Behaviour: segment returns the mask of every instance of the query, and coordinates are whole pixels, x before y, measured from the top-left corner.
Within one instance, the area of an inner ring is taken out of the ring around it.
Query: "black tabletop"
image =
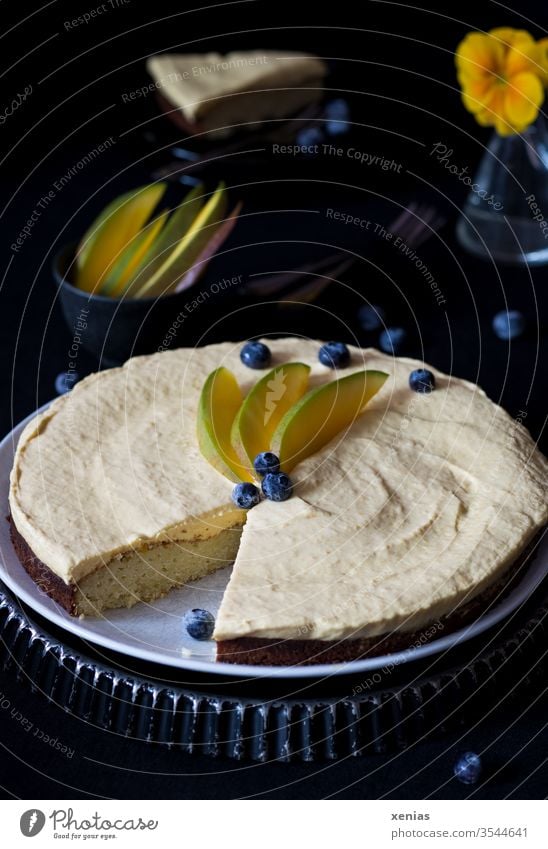
[[[68,368],[72,334],[63,319],[51,271],[52,258],[63,245],[75,241],[96,213],[117,193],[150,180],[162,168],[173,163],[173,147],[193,145],[161,115],[154,96],[123,97],[149,84],[143,63],[148,54],[170,50],[201,52],[263,46],[313,51],[329,60],[329,97],[347,99],[353,124],[349,132],[315,155],[277,154],[267,142],[199,173],[212,186],[222,174],[234,199],[244,201],[244,214],[228,243],[229,251],[214,260],[208,271],[211,281],[291,269],[338,249],[357,257],[353,268],[314,303],[297,307],[259,303],[243,291],[223,293],[192,313],[177,344],[192,345],[259,335],[293,333],[378,345],[378,331],[363,331],[356,310],[365,300],[383,306],[388,324],[407,329],[403,353],[475,382],[525,424],[546,452],[545,418],[548,363],[545,353],[548,306],[546,267],[522,268],[471,258],[457,243],[454,230],[467,188],[430,154],[438,141],[447,146],[455,163],[474,171],[490,136],[463,109],[455,82],[452,51],[468,29],[507,24],[526,27],[541,38],[546,21],[532,4],[522,4],[535,24],[483,2],[466,23],[403,4],[367,4],[367,15],[359,21],[353,4],[313,12],[280,6],[274,24],[265,3],[234,4],[229,24],[214,11],[185,15],[165,2],[145,10],[132,3],[86,22],[77,22],[88,4],[59,3],[34,17],[43,34],[19,20],[13,3],[13,35],[3,39],[4,102],[21,101],[2,121],[2,281],[0,289],[1,434],[55,395],[55,376]],[[7,796],[30,798],[118,797],[122,798],[345,797],[354,798],[539,798],[545,796],[546,697],[542,683],[464,729],[414,745],[405,752],[310,765],[222,761],[124,739],[70,716],[7,673],[0,678],[0,782]],[[445,222],[418,250],[421,268],[381,236],[409,205],[432,209]],[[455,753],[464,748],[484,753],[485,779],[473,789],[451,778]],[[527,320],[526,332],[512,343],[498,339],[491,328],[494,314],[507,306],[522,312]],[[79,348],[77,368],[80,377],[106,365],[94,354]],[[26,226],[29,232],[19,247],[15,241]],[[371,222],[368,229],[348,220]],[[23,55],[44,41],[31,57]]]

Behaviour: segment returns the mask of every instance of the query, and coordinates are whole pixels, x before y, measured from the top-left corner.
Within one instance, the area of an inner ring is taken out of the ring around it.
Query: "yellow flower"
[[[519,133],[536,120],[539,109],[544,99],[544,75],[548,80],[548,38],[543,48],[541,42],[537,43],[527,31],[502,27],[491,30],[487,35],[477,32],[469,33],[459,45],[456,52],[457,76],[462,89],[462,97],[465,108],[475,115],[477,121],[483,126],[494,126],[497,132],[503,136]],[[542,56],[546,57],[546,64],[542,64]]]
[[[545,85],[548,85],[548,38],[544,38],[537,42],[538,56],[538,62],[542,69],[542,79]]]

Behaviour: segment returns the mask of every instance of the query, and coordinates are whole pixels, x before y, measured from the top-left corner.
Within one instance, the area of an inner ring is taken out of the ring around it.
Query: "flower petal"
[[[534,121],[537,117],[539,108],[544,98],[544,92],[541,82],[535,74],[523,72],[511,77],[504,89],[504,114],[511,124],[523,129]]]
[[[480,78],[486,75],[502,73],[504,54],[504,49],[502,44],[496,40],[482,33],[473,32],[468,34],[458,46],[455,55],[455,59],[458,72],[472,78]]]
[[[476,113],[485,108],[486,102],[488,102],[491,96],[491,90],[495,84],[490,77],[481,79],[475,79],[467,80],[466,83],[462,83],[462,98],[465,108],[472,113]]]
[[[505,122],[504,103],[504,86],[500,84],[492,87],[484,103],[484,107],[476,116],[479,123],[485,126],[496,126],[498,131],[499,124]]]
[[[497,27],[489,31],[489,35],[505,45],[510,46],[521,40],[533,40],[531,35],[526,31],[508,27]]]
[[[548,38],[543,38],[537,42],[537,61],[542,70],[541,77],[546,86],[548,83]]]
[[[482,126],[495,126],[495,114],[490,110],[485,108],[475,114],[475,117],[478,123]]]
[[[497,117],[494,124],[497,134],[503,137],[506,137],[514,134],[520,131],[505,120],[501,117]]]
[[[540,70],[537,60],[538,58],[538,47],[532,38],[527,39],[519,39],[511,46],[508,49],[505,62],[505,74],[508,78],[518,73],[526,71],[527,72],[539,74]]]

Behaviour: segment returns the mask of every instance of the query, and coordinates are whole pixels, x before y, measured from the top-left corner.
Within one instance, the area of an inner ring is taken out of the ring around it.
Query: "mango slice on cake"
[[[197,433],[200,450],[209,463],[218,471],[232,481],[252,481],[252,477],[242,465],[231,442],[231,431],[234,420],[242,403],[242,393],[234,374],[223,366],[210,373],[204,384],[199,401],[197,427]]]
[[[380,371],[367,370],[357,372],[322,385],[312,390],[299,400],[282,418],[272,438],[271,451],[279,457],[282,470],[287,473],[303,460],[320,450],[339,433],[347,429],[360,414],[368,402],[382,387],[389,375]]]
[[[257,455],[269,449],[272,437],[280,421],[287,412],[305,393],[311,368],[303,363],[295,362],[281,365],[269,372],[255,384],[243,402],[237,414],[232,427],[232,443],[243,466],[252,471],[254,467],[254,461]]]

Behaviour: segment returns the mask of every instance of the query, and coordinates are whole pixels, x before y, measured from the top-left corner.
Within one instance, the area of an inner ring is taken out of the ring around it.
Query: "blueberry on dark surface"
[[[327,134],[330,136],[342,135],[348,132],[350,128],[349,122],[340,120],[331,120],[326,122],[325,127]]]
[[[422,368],[411,371],[409,378],[409,385],[412,390],[419,393],[431,393],[435,388],[435,378],[432,372],[427,369]]]
[[[60,395],[68,393],[79,379],[79,375],[73,371],[68,372],[62,372],[58,374],[55,380],[55,391]]]
[[[350,128],[350,112],[347,101],[341,98],[337,98],[327,103],[325,109],[324,115],[327,120],[325,126],[327,133],[331,135],[339,135],[348,132]]]
[[[273,452],[265,451],[260,453],[255,457],[254,464],[254,468],[258,475],[263,477],[268,473],[277,473],[280,469],[280,462],[278,457]]]
[[[364,330],[370,331],[378,329],[384,322],[385,316],[385,311],[380,305],[363,304],[358,311],[358,319],[359,323]]]
[[[267,345],[255,340],[250,340],[244,344],[240,352],[240,358],[243,363],[250,368],[255,369],[263,369],[268,367],[271,361],[271,352]]]
[[[215,618],[209,611],[202,609],[197,608],[186,611],[183,617],[183,623],[186,630],[193,639],[205,641],[210,639],[213,633],[215,624]]]
[[[247,482],[236,484],[232,492],[232,501],[240,508],[245,509],[249,509],[259,503],[260,499],[260,494],[258,489],[254,484]]]
[[[293,488],[292,482],[288,475],[282,472],[276,473],[269,473],[265,475],[262,484],[262,490],[266,498],[270,500],[279,502],[287,500],[292,494]]]
[[[332,341],[324,344],[320,349],[318,355],[320,362],[325,366],[332,368],[342,368],[348,365],[350,361],[350,353],[348,348],[344,343]]]
[[[297,133],[296,140],[297,144],[306,147],[307,147],[324,142],[324,136],[322,130],[318,127],[312,126],[310,127],[305,127]],[[309,153],[312,151],[305,151],[302,153]]]
[[[493,329],[498,338],[505,340],[513,339],[521,335],[525,328],[525,318],[519,311],[513,310],[499,312],[495,315],[492,323]]]
[[[325,117],[331,120],[349,120],[350,112],[348,102],[342,98],[337,98],[327,102],[325,106]]]
[[[470,752],[465,752],[459,757],[454,766],[454,775],[461,783],[468,784],[475,784],[479,780],[482,770],[481,758],[476,753]]]
[[[400,327],[388,327],[380,334],[379,341],[380,348],[387,353],[392,354],[396,354],[402,349],[406,339],[406,331]]]

